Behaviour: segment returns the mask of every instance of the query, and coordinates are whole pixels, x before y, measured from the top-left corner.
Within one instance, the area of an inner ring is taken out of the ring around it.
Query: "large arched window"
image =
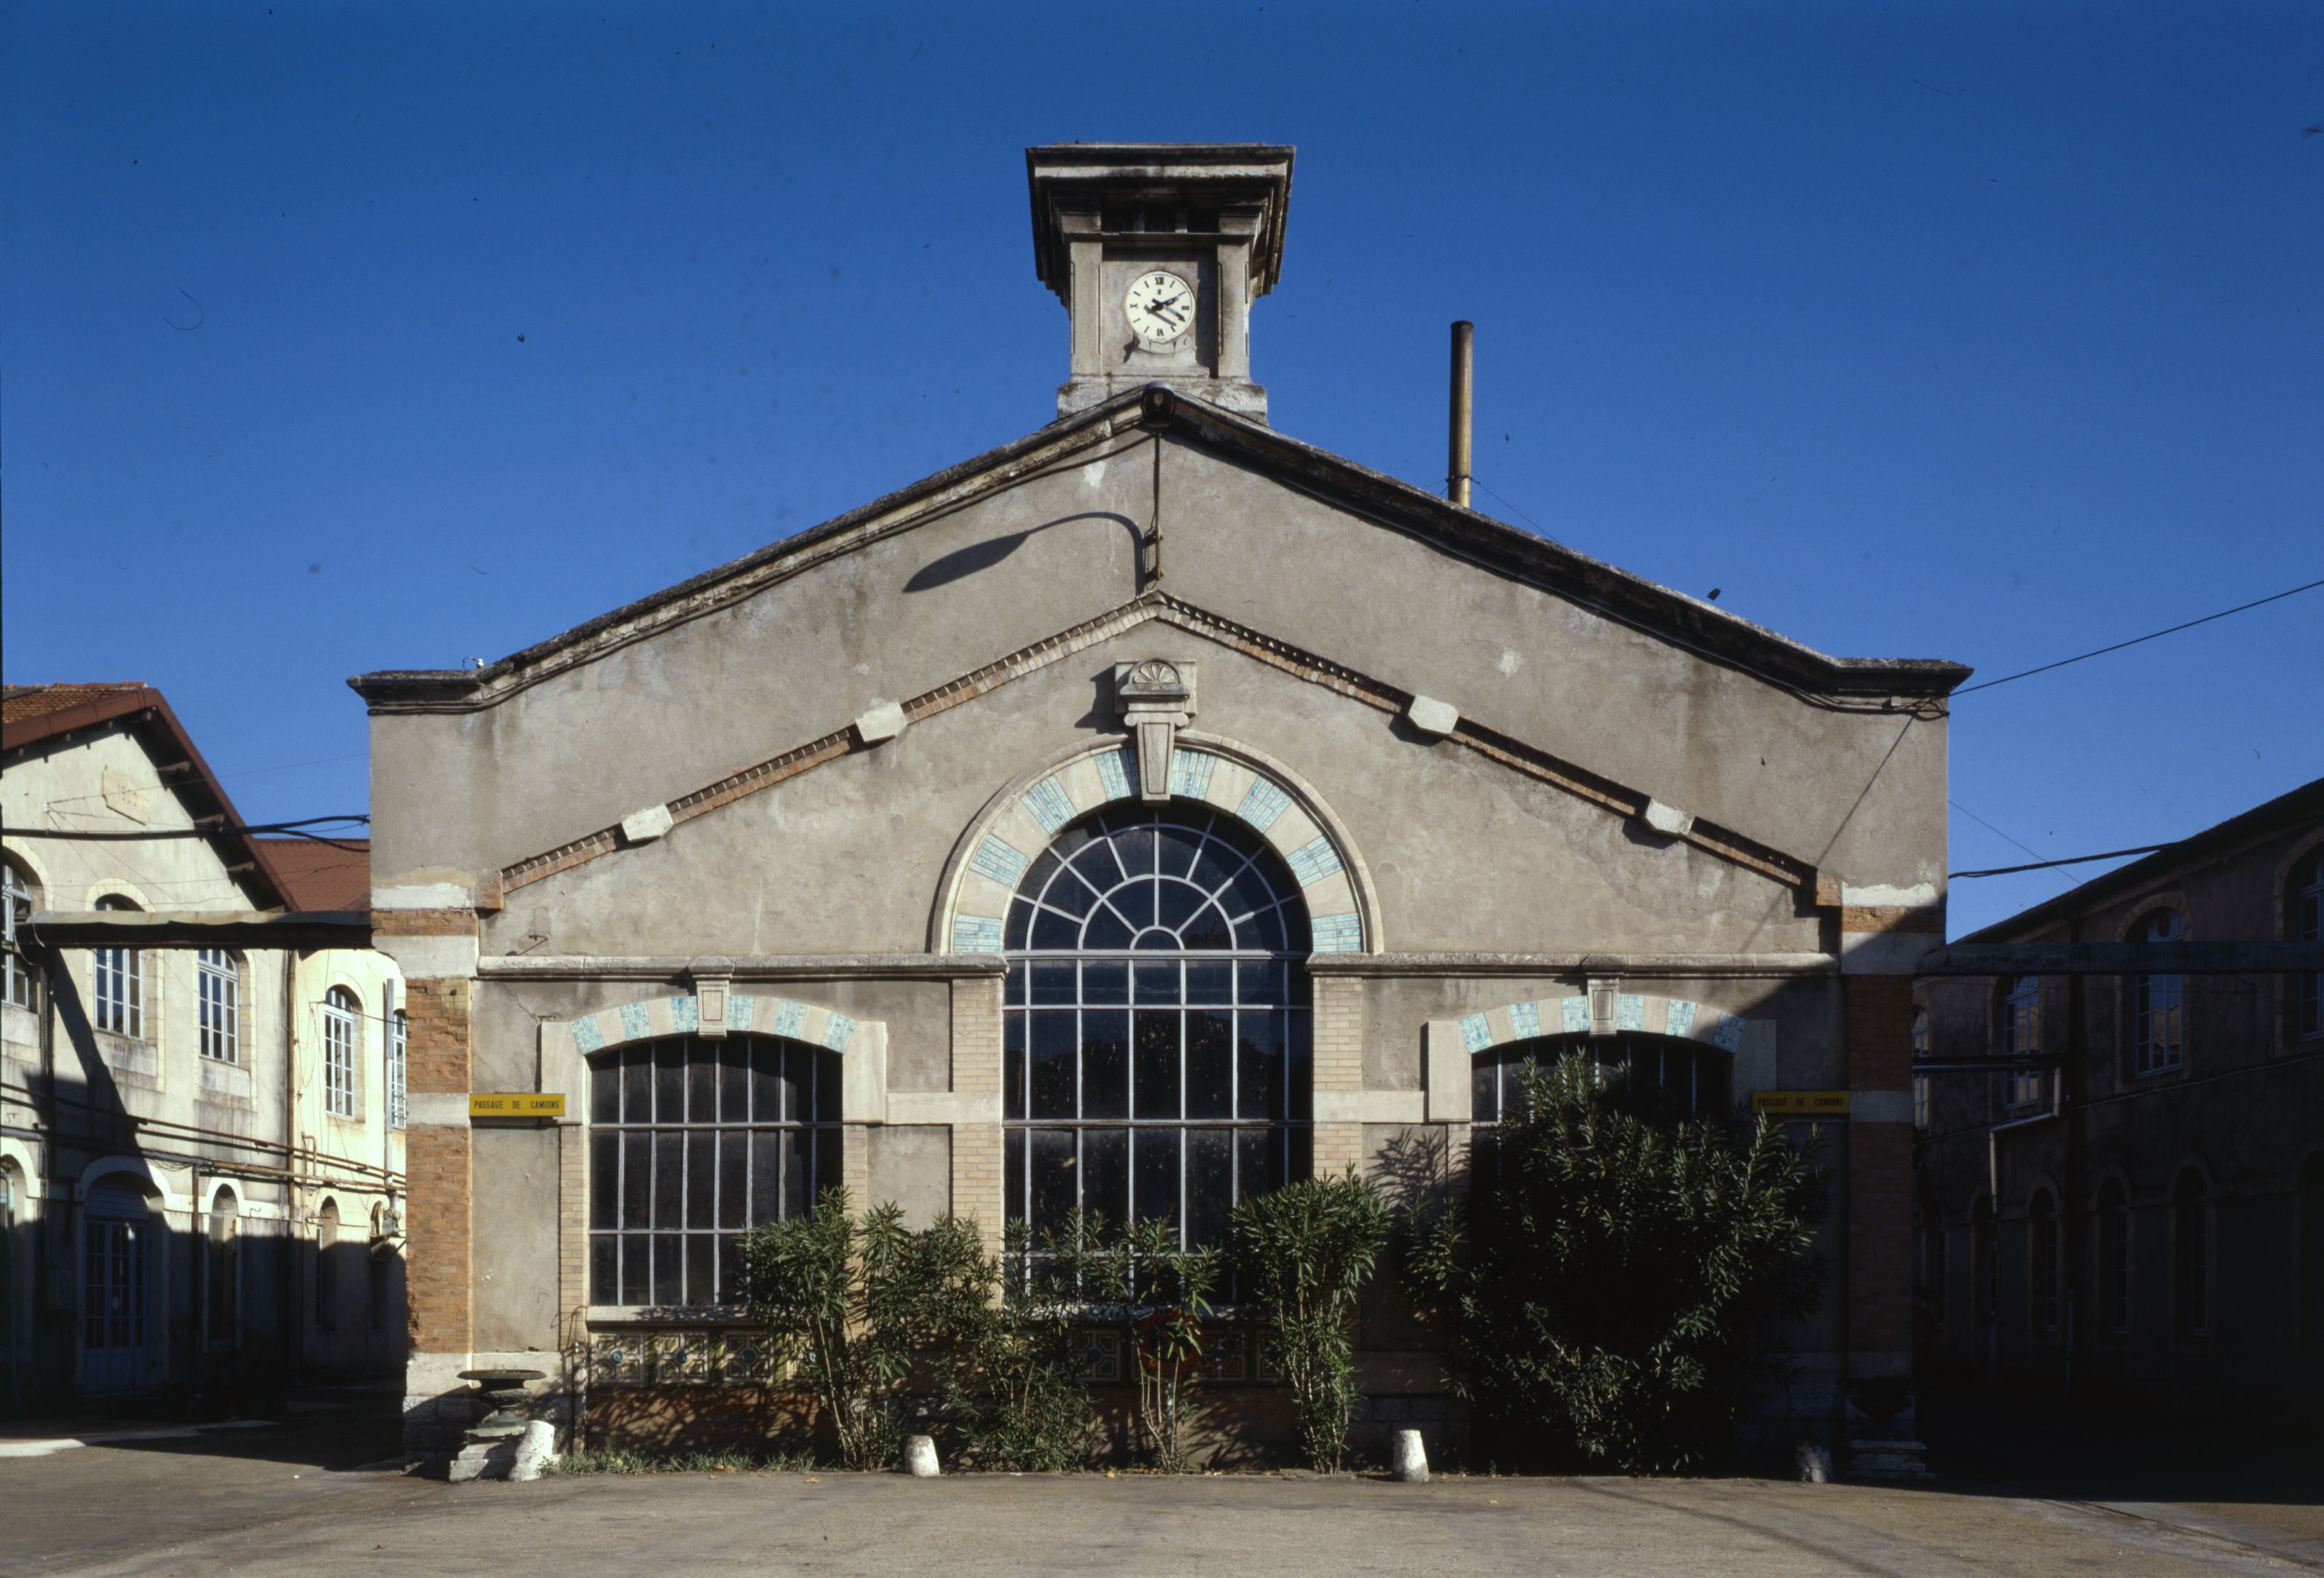
[[[196,966],[198,1010],[198,1052],[201,1057],[229,1064],[239,1062],[239,1018],[242,974],[237,956],[225,949],[198,949]]]
[[[1309,990],[1302,960],[1310,940],[1306,911],[1277,856],[1235,822],[1186,807],[1110,807],[1067,828],[1024,872],[1010,910],[1004,1057],[1007,1213],[1041,1235],[1078,1207],[1114,1223],[1168,1218],[1189,1246],[1221,1242],[1234,1203],[1310,1172]]]
[[[732,1035],[715,1041],[684,1036],[632,1044],[594,1057],[590,1070],[590,1300],[601,1306],[704,1306],[739,1303],[741,1296],[733,1241],[752,1225],[804,1215],[825,1188],[840,1182],[841,1057],[798,1042],[760,1035]]]
[[[2296,863],[2286,887],[2284,935],[2288,940],[2313,942],[2324,939],[2324,847],[2310,853]],[[2324,1039],[2324,996],[2319,996],[2319,984],[2324,983],[2324,975],[2310,973],[2290,977],[2287,983],[2289,1029],[2293,1040]]]
[[[135,1039],[145,1036],[146,1005],[142,951],[134,947],[99,948],[93,953],[93,978],[96,1028]],[[115,894],[99,898],[97,907],[100,911],[134,912],[139,908],[128,900]]]
[[[2179,1068],[2184,1060],[2184,977],[2177,974],[2143,974],[2135,978],[2133,989],[2133,1065],[2135,1075],[2147,1075]],[[2184,930],[2181,916],[2175,909],[2162,909],[2148,916],[2137,929],[2139,941],[2173,942],[2184,939]]]
[[[332,987],[327,994],[320,1015],[323,1048],[326,1106],[330,1115],[351,1119],[359,1116],[356,1048],[360,1039],[361,1007],[354,993],[345,987]]]
[[[36,1005],[37,976],[20,951],[19,927],[35,909],[35,891],[30,878],[14,861],[0,861],[0,925],[5,925],[5,1002],[28,1010]]]

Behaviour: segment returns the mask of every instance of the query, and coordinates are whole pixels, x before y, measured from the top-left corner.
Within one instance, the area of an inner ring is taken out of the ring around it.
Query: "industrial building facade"
[[[1911,972],[1943,930],[1946,694],[1967,671],[1946,661],[1837,659],[1276,432],[1249,365],[1249,310],[1280,267],[1289,150],[1072,146],[1030,152],[1037,261],[1072,318],[1071,366],[1055,424],[826,524],[476,670],[378,672],[353,681],[373,714],[374,933],[407,975],[410,1019],[409,1441],[440,1451],[470,1417],[460,1370],[503,1362],[549,1370],[549,1393],[599,1420],[696,1417],[772,1393],[733,1298],[732,1235],[836,1184],[911,1213],[1042,1223],[1077,1205],[1213,1240],[1235,1199],[1287,1179],[1424,1154],[1456,1180],[1509,1062],[1575,1046],[1616,1050],[1688,1111],[1778,1090],[1846,1094],[1828,1158],[1845,1182],[1825,1244],[1840,1275],[1795,1333],[1806,1410],[1828,1420],[1849,1389],[1902,1389],[1909,1371]],[[1364,1319],[1362,1385],[1376,1409],[1453,1429],[1438,1356],[1385,1298]],[[1222,1406],[1268,1411],[1260,1376],[1222,1366]],[[563,1099],[560,1115],[495,1117],[525,1095]]]

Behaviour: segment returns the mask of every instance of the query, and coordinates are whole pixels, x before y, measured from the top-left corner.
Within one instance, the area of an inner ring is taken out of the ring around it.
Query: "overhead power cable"
[[[2323,578],[2240,605],[2079,655],[1954,690],[1950,695],[1954,698],[2137,645],[2323,586]]]
[[[2002,867],[1948,872],[1949,881],[1990,877],[2082,863],[2126,856],[2153,853],[2172,846],[2166,844],[2131,848]]]
[[[76,842],[129,842],[274,834],[306,838],[343,849],[353,847],[338,836],[307,830],[317,824],[370,823],[368,815],[343,815],[313,817],[272,824],[244,825],[223,824],[215,826],[126,832],[68,829],[18,829],[20,835],[28,838]]]

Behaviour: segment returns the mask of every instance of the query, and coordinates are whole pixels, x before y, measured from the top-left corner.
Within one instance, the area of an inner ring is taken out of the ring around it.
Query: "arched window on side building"
[[[241,1004],[242,970],[238,957],[227,950],[205,948],[198,951],[196,969],[199,1020],[198,1044],[199,1056],[230,1065],[239,1062],[239,1018]]]
[[[13,860],[0,861],[0,924],[5,924],[5,1001],[15,1007],[31,1010],[37,1006],[37,973],[20,951],[18,928],[36,909],[37,892],[28,874]]]
[[[345,987],[333,987],[327,994],[320,1015],[323,1051],[326,1110],[333,1116],[352,1119],[360,1115],[356,1050],[361,1036],[361,1006],[354,993]]]
[[[94,1016],[97,1029],[140,1039],[146,1036],[147,1005],[142,950],[133,947],[110,947],[93,950]],[[124,897],[106,894],[97,901],[98,911],[135,912],[139,907]]]
[[[2178,1069],[2184,1062],[2185,976],[2149,974],[2135,977],[2133,985],[2133,1074],[2144,1075]],[[2177,942],[2184,939],[2183,919],[2176,909],[2153,911],[2137,928],[2138,940],[2148,942]]]

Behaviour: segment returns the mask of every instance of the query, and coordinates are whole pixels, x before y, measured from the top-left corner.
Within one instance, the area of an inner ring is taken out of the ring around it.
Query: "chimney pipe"
[[[1452,343],[1448,498],[1459,506],[1469,507],[1471,500],[1472,373],[1473,369],[1472,322],[1462,319],[1452,324]]]

